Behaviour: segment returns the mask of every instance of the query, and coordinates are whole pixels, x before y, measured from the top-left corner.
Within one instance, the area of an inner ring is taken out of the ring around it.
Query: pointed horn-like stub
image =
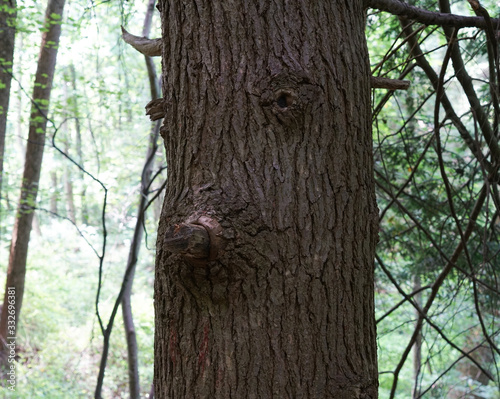
[[[142,54],[153,57],[156,56],[161,56],[162,46],[162,39],[149,39],[145,37],[141,37],[130,34],[122,25],[122,36],[124,41],[129,44]]]

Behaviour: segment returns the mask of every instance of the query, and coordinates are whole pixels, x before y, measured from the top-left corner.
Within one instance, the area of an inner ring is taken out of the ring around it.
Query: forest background
[[[29,253],[22,313],[18,329],[17,385],[14,393],[1,388],[0,393],[13,398],[87,398],[93,395],[102,358],[103,337],[96,314],[96,298],[99,290],[98,310],[106,326],[122,284],[138,214],[137,210],[141,189],[141,176],[153,126],[143,109],[151,99],[150,84],[144,58],[123,41],[120,25],[140,36],[147,7],[146,2],[109,1],[95,2],[70,1],[66,5],[49,113],[44,158]],[[406,47],[415,37],[428,63],[439,75],[447,49],[447,38],[441,29],[416,24],[411,35],[402,34],[403,23],[395,16],[368,9],[367,34],[373,75],[410,80],[410,89],[393,91],[378,89],[373,91],[373,132],[378,205],[382,216],[376,266],[376,303],[379,355],[380,397],[397,397],[456,398],[460,397],[499,398],[498,333],[499,216],[493,193],[478,218],[478,225],[470,239],[467,252],[440,288],[427,321],[411,346],[413,359],[401,363],[418,317],[414,304],[424,304],[444,262],[460,241],[461,232],[456,226],[456,218],[466,223],[484,183],[485,165],[474,156],[452,123],[442,125],[441,152],[432,138],[435,130],[435,90],[421,62]],[[0,205],[0,264],[6,271],[23,170],[33,85],[41,38],[46,2],[22,1],[17,6],[15,56],[13,64]],[[149,188],[151,202],[143,224],[144,233],[134,279],[132,303],[138,347],[138,360],[142,397],[148,397],[153,377],[153,345],[154,329],[153,288],[156,230],[161,208],[161,189],[167,174],[161,142],[154,157],[153,182]],[[491,71],[484,32],[473,27],[460,30],[460,46],[479,98],[497,132],[495,105],[488,82]],[[128,351],[120,311],[114,320],[102,397],[129,398]],[[478,131],[475,114],[451,67],[442,80],[455,112],[471,132],[478,146],[485,146]],[[453,12],[462,15],[475,15],[466,1],[454,1]],[[440,164],[444,164],[455,207],[452,211]],[[499,3],[485,0],[482,4],[492,16],[498,15]],[[151,37],[159,37],[159,17],[154,15]],[[419,8],[436,10],[434,1],[418,1]],[[399,377],[397,389],[393,386],[395,368]]]

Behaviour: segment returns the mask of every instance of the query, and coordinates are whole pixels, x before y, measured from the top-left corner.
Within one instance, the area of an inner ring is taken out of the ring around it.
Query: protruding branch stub
[[[142,54],[153,57],[156,56],[161,56],[162,50],[162,38],[151,39],[144,37],[137,36],[130,34],[122,25],[122,36],[124,41],[129,44]]]
[[[150,116],[151,121],[155,121],[164,117],[166,113],[164,108],[165,104],[163,98],[157,98],[159,99],[154,99],[147,104],[145,108],[146,110],[146,115]]]
[[[212,261],[217,259],[224,245],[224,240],[221,236],[222,228],[218,221],[208,216],[202,216],[192,221],[174,225],[168,228],[165,234],[164,243],[164,248],[175,254],[180,254],[185,260],[194,265],[199,266],[205,266],[208,261]]]
[[[210,242],[209,249],[209,253],[208,260],[211,261],[217,259],[218,256],[223,247],[223,240],[225,239],[221,238],[222,228],[218,221],[214,219],[207,216],[201,216],[195,223],[203,226],[206,230],[209,236]]]
[[[392,79],[380,77],[371,76],[371,87],[375,89],[382,88],[380,89],[397,90],[407,90],[410,86],[410,81],[406,80],[402,80]]]

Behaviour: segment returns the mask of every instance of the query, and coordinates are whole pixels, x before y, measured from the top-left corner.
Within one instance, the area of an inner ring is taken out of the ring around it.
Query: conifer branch
[[[485,18],[481,17],[463,16],[452,14],[428,11],[408,4],[399,0],[367,0],[366,5],[370,8],[376,9],[390,13],[397,16],[403,16],[416,21],[425,25],[433,25],[446,26],[458,28],[471,27],[475,27],[483,29],[487,29],[487,24]],[[491,19],[492,26],[499,26],[499,19]]]

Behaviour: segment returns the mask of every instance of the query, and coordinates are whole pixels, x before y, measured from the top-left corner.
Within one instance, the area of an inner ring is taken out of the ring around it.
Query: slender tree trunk
[[[138,212],[134,234],[131,244],[126,270],[131,269],[132,270],[127,281],[122,301],[122,313],[127,342],[128,356],[128,368],[130,399],[140,399],[140,382],[138,366],[138,351],[136,334],[132,311],[131,298],[135,269],[141,245],[143,233],[143,227],[149,190],[151,179],[152,168],[156,152],[158,148],[158,141],[160,126],[160,121],[157,121],[153,126],[151,131],[149,145],[144,166],[142,171],[141,182],[141,189],[139,201]],[[150,82],[151,96],[153,100],[159,97],[159,91],[155,69],[151,57],[145,57]],[[145,18],[143,32],[143,36],[148,36],[150,31],[154,8],[155,0],[149,0],[148,6]]]
[[[373,269],[378,217],[374,191],[370,105],[370,70],[364,32],[363,1],[184,1],[162,0],[159,5],[162,17],[165,121],[161,132],[165,141],[169,178],[158,234],[155,288],[155,396],[159,398],[377,398],[377,367]]]
[[[70,143],[73,143],[71,132],[68,128],[68,121],[72,112],[69,106],[71,103],[68,87],[70,78],[65,70],[64,82],[63,86],[64,98],[66,106],[63,112],[63,116],[64,120],[60,129],[64,137],[64,150],[66,154],[70,154]],[[66,201],[66,216],[74,223],[76,223],[76,215],[73,191],[73,184],[70,169],[65,164],[63,177]]]
[[[55,214],[59,213],[58,212],[58,182],[57,175],[56,171],[52,171],[50,172],[51,182],[51,186],[52,190],[50,198],[50,211]]]
[[[20,315],[24,290],[27,254],[34,213],[33,206],[35,205],[42,162],[50,96],[55,67],[60,34],[64,0],[49,0],[46,11],[44,28],[33,93],[33,103],[31,111],[28,140],[26,150],[25,164],[21,189],[21,195],[18,207],[18,212],[13,231],[8,269],[4,302],[0,320],[0,344],[5,351],[5,344],[9,337],[7,333],[8,318],[7,291],[15,290],[15,317],[17,323]]]
[[[68,167],[65,165],[64,172],[64,180],[66,199],[66,203],[67,217],[74,223],[76,223],[76,214],[74,201],[73,188],[73,184],[71,179],[71,175]],[[69,145],[68,141],[70,136],[68,134],[65,145],[65,149],[66,153],[69,153]]]
[[[19,162],[24,164],[24,158],[26,150],[26,142],[25,133],[26,133],[23,129],[23,117],[22,113],[24,105],[23,96],[18,94],[16,103],[17,109],[17,118],[16,141],[18,152],[22,158]],[[22,68],[17,69],[17,74],[18,82],[22,81]],[[20,39],[18,43],[20,49],[23,47],[23,34],[19,34]],[[20,63],[22,64],[23,60],[21,56],[18,57]],[[21,85],[19,85],[19,89],[21,89]]]
[[[160,129],[158,121],[153,128],[151,134],[150,145],[143,171],[141,185],[141,192],[138,210],[138,215],[129,253],[127,265],[127,269],[132,267],[123,296],[122,303],[122,313],[127,342],[128,358],[128,367],[130,398],[135,399],[140,398],[140,383],[138,365],[138,349],[137,345],[136,332],[133,319],[131,299],[134,275],[143,235],[143,225],[145,218],[145,209],[147,204],[149,185],[151,177],[152,167]]]
[[[152,205],[153,209],[153,217],[155,221],[159,220],[161,215],[162,205],[164,198],[164,194],[165,193],[161,192],[158,197]],[[164,157],[163,157],[161,162],[159,162],[160,166],[164,161]]]
[[[82,148],[82,141],[79,111],[77,91],[76,82],[76,75],[75,68],[72,63],[69,68],[70,70],[70,79],[72,87],[72,100],[74,117],[76,138],[75,143],[78,156],[78,161],[82,168],[84,167],[84,160]],[[84,174],[82,170],[80,170],[80,177],[82,184],[81,193],[80,191],[81,203],[80,209],[81,213],[81,219],[84,224],[88,224],[88,211],[86,201],[86,187],[84,179]]]
[[[416,399],[420,397],[420,380],[422,361],[422,333],[420,331],[416,339],[413,349],[413,378],[414,382],[413,386],[412,397]],[[414,101],[414,97],[408,92],[405,98],[406,110],[408,115],[412,115],[416,112]],[[416,122],[415,118],[413,118],[407,122],[406,131],[409,137],[415,137],[417,130]],[[419,272],[417,271],[413,279],[413,291],[416,292],[421,288],[421,278]],[[422,295],[420,292],[413,297],[415,301],[420,307],[422,302]],[[416,320],[418,320],[419,312],[415,309]]]
[[[413,394],[412,398],[416,399],[420,397],[420,376],[422,364],[422,334],[423,333],[419,332],[414,345],[413,350],[413,377],[414,381]],[[416,274],[414,278],[414,286],[413,288],[415,292],[421,288],[421,279],[419,274]],[[417,293],[414,298],[415,301],[420,307],[422,302],[422,293]],[[419,315],[417,310],[416,312],[416,317],[418,320]]]
[[[76,214],[74,201],[73,188],[73,184],[71,180],[71,176],[69,171],[67,167],[65,167],[64,172],[64,179],[66,198],[66,203],[67,217],[74,223],[76,223]]]
[[[4,159],[7,119],[9,104],[13,62],[15,38],[15,32],[17,11],[16,0],[0,0],[0,91],[0,201],[2,196],[3,159]]]

